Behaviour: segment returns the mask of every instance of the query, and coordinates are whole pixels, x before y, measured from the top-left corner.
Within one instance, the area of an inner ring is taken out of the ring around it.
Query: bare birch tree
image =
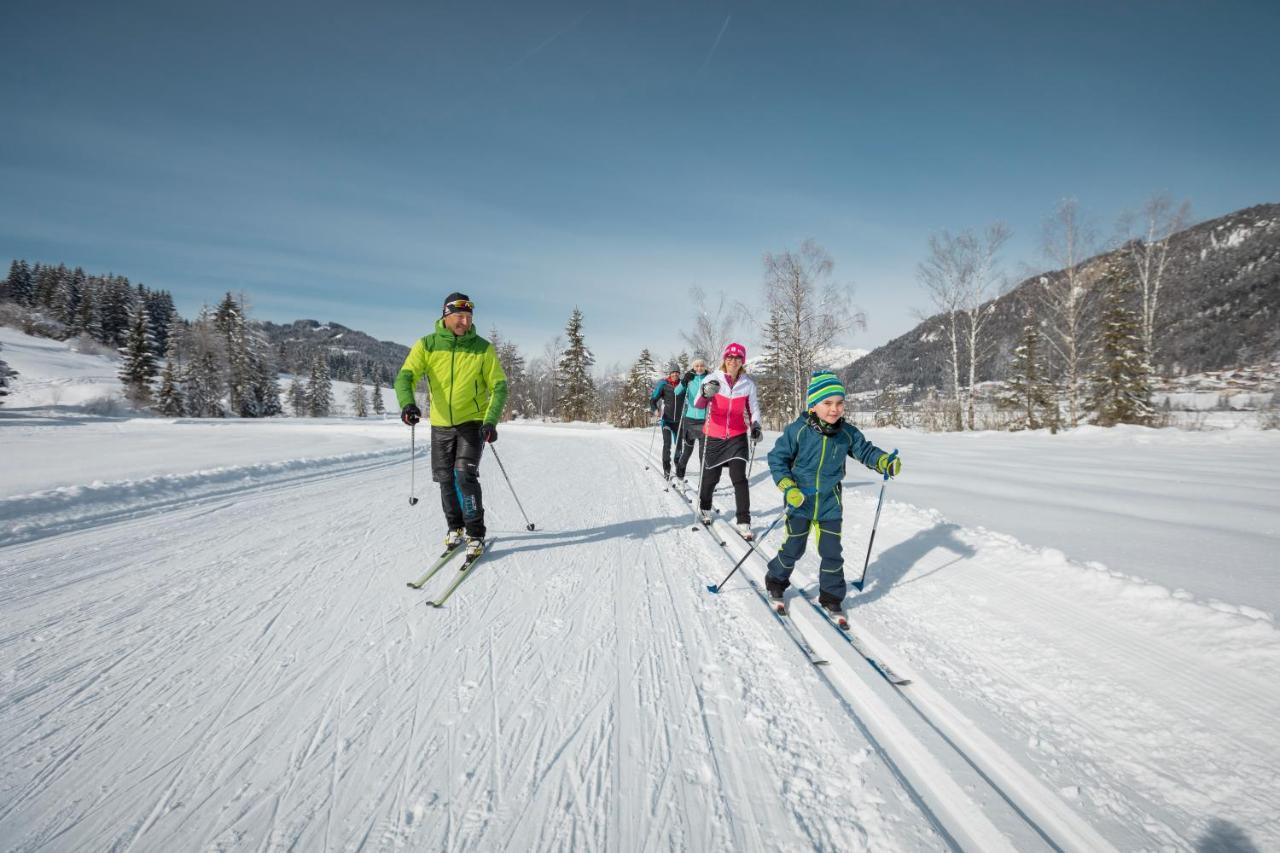
[[[1046,224],[1043,239],[1043,252],[1061,271],[1056,274],[1048,274],[1040,277],[1042,314],[1046,323],[1050,347],[1057,356],[1061,371],[1061,389],[1067,405],[1068,424],[1073,427],[1079,424],[1084,380],[1087,372],[1087,345],[1089,329],[1089,311],[1093,295],[1092,276],[1083,263],[1096,252],[1096,238],[1091,229],[1083,222],[1075,199],[1063,199]]]
[[[766,357],[782,373],[781,379],[796,412],[804,412],[808,380],[812,369],[831,366],[817,364],[822,352],[855,328],[865,328],[865,315],[852,306],[849,288],[838,286],[830,281],[834,265],[829,253],[810,238],[796,251],[787,250],[777,255],[766,253],[763,260],[766,311],[771,323],[762,330],[773,339]]]
[[[967,320],[966,335],[968,363],[968,429],[975,430],[974,390],[978,363],[983,354],[983,329],[994,310],[993,296],[1003,277],[999,264],[999,253],[1012,234],[1003,223],[991,223],[980,238],[966,232],[964,245],[971,254],[971,275],[963,296],[962,309]]]
[[[960,316],[965,307],[972,276],[972,252],[965,247],[967,234],[953,236],[946,231],[929,237],[929,256],[917,266],[917,278],[924,286],[937,313],[941,315],[942,327],[948,338],[947,365],[956,404],[955,429],[963,429],[961,414],[964,408],[964,391],[961,380]]]
[[[1190,206],[1185,200],[1177,206],[1167,194],[1157,194],[1148,199],[1139,213],[1127,213],[1120,218],[1119,230],[1134,270],[1141,304],[1140,315],[1140,334],[1147,361],[1154,366],[1156,349],[1158,345],[1156,317],[1161,287],[1167,263],[1170,237],[1184,228],[1189,218]]]
[[[710,361],[718,358],[724,346],[733,340],[735,327],[741,319],[744,313],[740,306],[727,304],[725,294],[721,293],[713,308],[702,288],[695,287],[691,292],[690,297],[697,310],[693,328],[688,331],[681,331],[680,336],[690,348],[693,355],[702,357]]]

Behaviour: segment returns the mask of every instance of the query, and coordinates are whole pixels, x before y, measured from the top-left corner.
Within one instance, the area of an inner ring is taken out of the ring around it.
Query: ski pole
[[[738,561],[728,575],[720,583],[707,586],[708,591],[712,593],[718,593],[737,571],[750,555],[756,550],[754,543],[751,543],[746,554]],[[777,524],[786,517],[786,513],[782,513],[775,519],[761,536],[759,541],[763,541],[772,531]]]
[[[498,463],[504,477],[526,522],[526,530],[531,531],[535,530],[535,525],[529,519],[523,508],[509,477],[495,447],[490,443],[489,447]]]
[[[652,457],[652,452],[659,424],[661,420],[662,413],[665,408],[665,401],[660,401],[659,405],[655,411],[657,415],[657,419],[651,432],[651,439],[649,448],[646,454],[646,459],[645,470],[649,470],[650,466],[649,462]]]
[[[854,585],[859,591],[863,589],[877,527],[887,483],[890,478],[890,472],[892,464],[898,453],[896,448],[889,456],[883,478],[869,540],[867,553],[862,576]]]
[[[710,414],[704,419],[701,443],[699,478],[698,493],[695,500],[691,502],[694,515],[694,523],[693,530],[699,529],[700,521],[699,513],[703,480],[705,476],[705,461],[708,439],[706,432],[706,426],[710,419]]]
[[[419,502],[416,493],[416,424],[411,424],[411,493],[409,499],[409,505],[414,506]]]

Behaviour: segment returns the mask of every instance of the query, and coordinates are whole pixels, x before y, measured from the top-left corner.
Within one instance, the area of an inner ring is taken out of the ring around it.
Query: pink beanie
[[[733,356],[739,357],[745,360],[746,356],[746,352],[745,347],[740,344],[735,342],[727,345],[723,352],[722,358],[727,358]]]

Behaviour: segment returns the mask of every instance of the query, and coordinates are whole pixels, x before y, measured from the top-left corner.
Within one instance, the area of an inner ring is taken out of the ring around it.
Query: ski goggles
[[[474,305],[471,300],[459,299],[445,303],[443,312],[445,316],[456,313],[462,312],[473,313],[474,309]]]

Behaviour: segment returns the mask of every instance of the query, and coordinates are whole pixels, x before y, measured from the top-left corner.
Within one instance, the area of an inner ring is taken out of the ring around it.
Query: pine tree
[[[1014,419],[1009,426],[1011,430],[1031,430],[1057,426],[1056,405],[1051,384],[1047,379],[1043,360],[1045,350],[1039,323],[1032,310],[1027,310],[1021,340],[1016,348],[1010,377],[997,401],[998,408],[1014,412]]]
[[[294,417],[303,417],[309,415],[309,409],[305,387],[297,375],[293,375],[288,393],[289,402]]]
[[[350,397],[353,413],[357,417],[363,418],[368,416],[368,400],[363,377],[358,377],[351,390]]]
[[[146,306],[152,329],[159,351],[167,351],[168,339],[169,332],[178,316],[171,294],[167,291],[151,291],[146,298]]]
[[[618,396],[618,403],[613,414],[612,423],[621,428],[630,428],[644,426],[648,423],[650,416],[650,399],[658,373],[649,350],[645,348],[629,371],[624,389]]]
[[[376,373],[375,374],[371,391],[372,403],[373,411],[380,416],[385,413],[385,406],[382,391],[382,385],[380,380]]]
[[[184,331],[185,346],[189,354],[187,367],[183,375],[187,412],[191,417],[211,418],[225,417],[222,398],[225,392],[225,341],[214,325],[208,307],[204,306],[197,320]]]
[[[74,333],[86,335],[96,341],[101,341],[103,337],[99,313],[97,309],[99,279],[90,278],[86,282],[86,286],[82,289],[75,317],[72,326]]]
[[[214,314],[215,325],[225,339],[227,358],[227,382],[230,411],[242,417],[253,417],[257,415],[254,403],[253,374],[245,318],[242,307],[228,291]]]
[[[312,417],[329,417],[332,407],[332,387],[327,363],[324,354],[318,352],[312,362],[310,375],[307,387],[307,402],[308,414]]]
[[[583,313],[575,307],[566,326],[567,346],[560,358],[558,366],[559,391],[557,403],[558,413],[561,419],[567,421],[588,421],[594,413],[596,401],[594,384],[588,369],[594,364],[594,356],[585,344],[582,331]]]
[[[177,369],[173,360],[168,360],[161,375],[161,384],[157,395],[156,408],[159,413],[167,417],[181,417],[185,411],[184,399],[179,385]]]
[[[517,346],[512,342],[501,338],[497,329],[490,329],[490,340],[493,345],[507,381],[508,395],[503,417],[508,420],[520,416],[529,417],[537,410],[533,400],[531,384],[526,374],[526,363]]]
[[[790,375],[789,362],[786,353],[786,331],[780,308],[776,305],[770,309],[769,319],[763,329],[765,340],[761,366],[753,374],[761,407],[765,413],[764,426],[775,429],[781,428],[799,412],[793,411],[792,389],[793,385]]]
[[[134,299],[134,293],[127,278],[120,276],[108,276],[105,280],[105,286],[100,290],[97,308],[100,327],[100,342],[115,348],[123,346],[129,325]]]
[[[24,306],[31,305],[34,295],[34,281],[32,270],[25,259],[16,259],[11,262],[10,271],[5,283],[3,297]]]
[[[139,304],[133,312],[125,345],[119,349],[124,358],[119,373],[119,377],[125,385],[126,395],[134,406],[139,408],[151,405],[151,382],[157,374],[156,359],[148,322],[144,308]]]
[[[0,357],[0,405],[3,405],[3,398],[9,394],[10,378],[17,375],[17,372],[10,368],[4,360]]]
[[[1104,426],[1110,426],[1121,423],[1147,425],[1153,422],[1156,413],[1151,401],[1151,368],[1143,350],[1140,321],[1133,307],[1134,287],[1129,275],[1110,265],[1104,274],[1105,289],[1100,346],[1096,363],[1090,378],[1089,407],[1095,412],[1093,423]]]

